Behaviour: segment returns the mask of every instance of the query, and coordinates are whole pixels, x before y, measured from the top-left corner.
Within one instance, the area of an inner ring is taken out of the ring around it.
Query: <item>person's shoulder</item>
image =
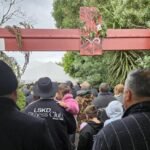
[[[93,133],[92,127],[87,123],[85,126],[85,128],[84,126],[82,130],[81,128],[80,135],[84,137],[92,136],[92,131]]]
[[[99,96],[95,98],[94,99],[92,102],[93,106],[94,104],[96,108],[99,108],[99,104],[101,99],[99,97]]]
[[[92,127],[87,123],[83,128],[81,131],[82,132],[89,132],[89,131]]]
[[[18,112],[17,116],[19,117],[17,118],[25,124],[34,124],[43,123],[44,120],[43,119],[34,117],[27,114],[23,112]]]
[[[98,95],[98,97],[94,98],[93,102],[99,101],[101,99]]]
[[[99,131],[95,137],[95,140],[98,141],[103,142],[101,143],[105,142],[103,143],[109,143],[111,146],[111,144],[116,142],[117,137],[116,133],[116,129],[118,125],[117,126],[118,122],[120,125],[120,121],[118,121],[116,125],[116,122],[115,122],[110,123],[104,127]]]
[[[111,95],[108,96],[113,100],[117,100],[117,98],[115,96]]]
[[[67,111],[66,110],[65,108],[59,106],[57,106],[61,108],[59,110],[63,115],[65,120],[68,120],[73,121],[73,119],[75,123],[75,120],[74,115]]]
[[[40,103],[41,100],[39,99],[40,100],[32,101],[29,105],[28,103],[27,107],[31,107],[35,105]]]
[[[108,95],[104,93],[99,93],[99,95],[94,99],[96,100],[100,101],[98,100],[103,100],[107,98],[105,97],[110,97],[112,95]]]
[[[28,129],[30,130],[40,128],[42,126],[43,126],[44,121],[43,119],[34,117],[30,115],[23,113],[25,112],[20,112],[18,111],[14,113],[13,118],[15,121],[16,126],[19,126],[19,128],[24,128],[25,130]]]
[[[53,99],[41,99],[34,101],[27,106],[26,109],[27,109],[37,106],[42,106],[40,105],[44,106],[43,105],[47,106],[47,104],[51,106],[52,105],[57,105],[57,101],[56,101]]]
[[[103,128],[99,131],[99,133],[95,136],[95,140],[99,143],[104,143],[104,145],[109,145],[109,147],[115,147],[118,143],[118,139],[119,141],[119,143],[124,142],[124,139],[128,139],[130,135],[131,132],[136,132],[138,131],[137,128],[135,130],[134,122],[131,115],[129,116],[128,116],[119,120],[114,121],[108,124]]]
[[[101,94],[102,99],[103,98],[112,99],[112,100],[116,100],[116,98],[112,93],[108,92],[109,93]]]
[[[109,134],[113,135],[114,134],[115,136],[115,131],[119,129],[121,129],[122,121],[121,119],[116,121],[111,122],[108,124],[101,130],[103,132],[99,132],[98,135],[105,134],[111,135]]]
[[[114,149],[114,146],[116,150],[116,145],[118,141],[118,138],[120,138],[120,135],[117,134],[122,134],[123,136],[123,134],[120,129],[121,120],[117,120],[117,121],[112,122],[107,125],[100,130],[95,136],[94,139],[95,143],[93,147],[96,149],[98,149],[100,147],[104,150],[104,149],[108,150],[109,149]]]
[[[101,132],[98,133],[98,135],[103,135],[101,134],[105,135],[104,134],[109,136],[111,133],[111,136],[116,136],[116,134],[127,132],[126,129],[126,127],[131,120],[131,116],[129,116],[124,118],[111,122],[104,127],[101,131]]]

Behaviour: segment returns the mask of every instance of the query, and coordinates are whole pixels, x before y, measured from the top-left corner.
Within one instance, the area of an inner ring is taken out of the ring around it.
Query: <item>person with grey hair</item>
[[[94,144],[93,149],[94,150],[145,150],[149,150],[150,148],[150,129],[149,131],[150,125],[150,69],[141,69],[133,71],[128,75],[128,76],[125,83],[123,100],[124,106],[126,110],[124,114],[122,119],[120,120],[115,121],[109,124],[105,127],[96,135]]]
[[[92,102],[93,105],[98,109],[102,108],[106,108],[111,101],[116,100],[116,99],[109,91],[109,84],[105,83],[101,83],[99,87],[99,91],[100,91],[97,98],[95,98]]]

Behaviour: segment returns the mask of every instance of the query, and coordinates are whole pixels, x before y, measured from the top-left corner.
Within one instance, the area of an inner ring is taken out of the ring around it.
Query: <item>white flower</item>
[[[101,24],[98,24],[97,27],[97,31],[101,31],[102,29],[102,28]]]

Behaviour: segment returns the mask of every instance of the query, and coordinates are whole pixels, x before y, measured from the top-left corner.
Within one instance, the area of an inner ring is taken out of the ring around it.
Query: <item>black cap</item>
[[[0,60],[0,96],[4,96],[10,94],[17,89],[18,85],[18,82],[16,77],[13,71],[4,61]]]

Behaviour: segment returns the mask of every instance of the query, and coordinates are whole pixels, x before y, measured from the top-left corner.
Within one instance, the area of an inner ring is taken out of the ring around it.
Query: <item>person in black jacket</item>
[[[59,106],[58,102],[53,98],[55,95],[57,91],[57,83],[52,82],[50,78],[46,77],[42,78],[41,77],[35,85],[36,90],[40,97],[40,100],[38,100],[28,105],[25,110],[25,113],[32,115],[36,117],[43,118],[47,121],[49,129],[51,133],[56,146],[56,149],[59,150],[69,150],[71,149],[71,145],[69,139],[69,134],[71,134],[75,133],[76,127],[76,123],[74,118],[73,115],[66,111],[63,107]]]
[[[7,64],[0,60],[0,149],[3,150],[56,150],[54,143],[52,139],[51,134],[48,129],[46,122],[43,120],[32,117],[20,112],[16,104],[17,94],[16,90],[18,85],[18,83],[15,75],[12,70]]]
[[[94,137],[103,126],[103,123],[99,122],[101,121],[97,119],[97,111],[94,105],[91,105],[87,107],[84,112],[86,114],[87,118],[87,123],[82,123],[85,124],[80,129],[79,141],[77,150],[92,150],[93,143],[94,139],[93,139]],[[82,124],[80,125],[82,126]]]
[[[123,104],[124,102],[124,107],[126,110],[122,119],[120,120],[115,121],[111,123],[102,129],[96,136],[93,148],[93,150],[150,150],[150,69],[140,69],[134,71],[129,74],[126,80],[124,90],[124,96]]]

